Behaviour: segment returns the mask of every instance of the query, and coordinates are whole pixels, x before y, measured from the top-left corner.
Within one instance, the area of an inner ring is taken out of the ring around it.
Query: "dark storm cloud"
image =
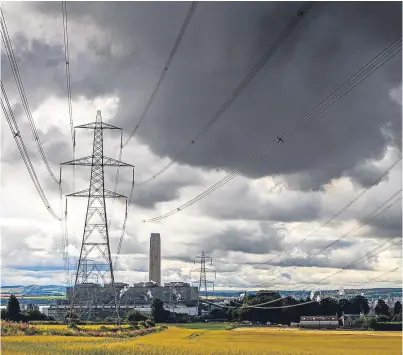
[[[163,259],[173,261],[180,261],[186,263],[194,263],[194,257],[189,254],[190,255],[183,254],[179,254],[175,252],[173,253],[167,252],[168,255],[164,255]],[[172,254],[170,257],[169,254]]]
[[[218,234],[203,238],[201,242],[203,246],[198,247],[198,251],[202,249],[207,253],[216,253],[218,252],[224,254],[230,252],[239,252],[253,254],[265,254],[274,251],[278,251],[282,250],[284,241],[278,230],[266,223],[262,223],[259,232],[244,228],[229,228]],[[196,243],[191,243],[190,246],[194,247]]]
[[[400,202],[394,206],[393,210],[388,211],[389,213],[382,214],[370,222],[369,226],[371,227],[371,230],[367,233],[379,237],[402,237],[402,209],[401,202]],[[396,246],[396,248],[401,248],[400,246]]]
[[[185,187],[191,185],[197,185],[202,181],[200,176],[192,172],[188,172],[184,174],[179,173],[172,176],[164,176],[159,183],[151,185],[136,185],[133,192],[132,203],[140,207],[148,209],[153,209],[156,205],[158,203],[170,201],[176,199],[180,196],[180,190]],[[128,196],[131,188],[132,178],[132,173],[127,170],[124,173],[122,168],[120,174],[119,193],[125,194]],[[116,169],[110,169],[107,173],[109,177],[105,180],[110,182],[111,190],[114,184],[116,173]]]
[[[281,199],[276,201],[262,201],[252,195],[252,189],[248,185],[230,194],[227,199],[211,199],[202,205],[204,212],[215,218],[226,219],[236,219],[259,220],[282,222],[297,222],[311,220],[315,220],[320,217],[321,207],[322,207],[320,195],[300,196],[284,195],[280,194]],[[259,196],[264,197],[266,191],[259,189]]]
[[[401,4],[391,2],[336,2],[332,3],[318,3],[231,107],[200,141],[179,158],[181,162],[194,166],[233,169],[304,114],[401,34]],[[158,155],[172,157],[201,129],[275,39],[290,19],[295,16],[299,3],[200,3],[176,57],[142,127],[138,130],[138,139],[145,143]],[[389,143],[401,145],[401,108],[390,100],[389,91],[401,83],[401,57],[397,56],[334,106],[319,117],[310,127],[303,130],[245,173],[252,178],[275,174],[288,175],[290,187],[304,190],[319,189],[333,178],[349,174],[363,184],[367,181],[353,171],[364,159],[380,159]],[[76,95],[83,94],[89,97],[107,93],[117,93],[121,100],[116,122],[128,131],[132,130],[155,84],[185,16],[189,3],[111,3],[84,2],[69,4],[69,21],[91,21],[107,32],[111,42],[106,44],[91,42],[87,49],[90,55],[80,54],[77,62],[72,64],[73,86]],[[38,84],[37,76],[28,80],[31,90],[38,86],[64,87],[64,80],[44,79]],[[29,63],[31,71],[40,70],[53,73],[48,60],[58,57],[50,54],[40,63]],[[60,10],[53,3],[39,3],[39,9],[51,15],[60,15]],[[380,132],[386,124],[394,134],[393,138]],[[119,54],[114,47],[118,44],[125,50]],[[177,197],[173,193],[165,199]]]
[[[45,99],[51,95],[60,96],[66,95],[66,80],[64,70],[64,50],[62,46],[52,45],[46,43],[39,40],[33,40],[29,46],[26,38],[18,34],[12,38],[12,45],[20,76],[29,105],[32,111]],[[7,90],[9,99],[17,98],[20,103],[20,99],[7,55],[2,42],[1,61],[1,76]]]
[[[179,249],[164,251],[164,258],[168,260],[176,260],[188,263],[193,263],[195,255],[200,255],[202,251],[214,258],[213,263],[221,263],[228,264],[227,260],[229,252],[238,252],[256,255],[264,254],[272,252],[277,252],[283,250],[284,244],[284,238],[280,233],[281,230],[275,228],[266,222],[262,222],[259,229],[253,229],[242,227],[230,227],[219,233],[211,235],[204,235],[189,241],[184,240]]]

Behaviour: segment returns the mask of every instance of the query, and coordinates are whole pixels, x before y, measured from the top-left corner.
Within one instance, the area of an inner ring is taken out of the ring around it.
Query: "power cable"
[[[293,267],[295,270],[297,267],[311,259],[313,257],[318,255],[322,252],[330,248],[342,240],[351,235],[351,233],[356,231],[366,225],[379,215],[385,212],[394,205],[401,200],[401,196],[393,202],[389,202],[392,200],[403,191],[400,189],[393,194],[385,201],[371,213],[371,214],[361,221],[361,223],[354,227],[350,229],[339,238],[335,241],[331,242],[330,244],[314,253],[309,254],[308,256],[299,260]],[[251,288],[261,287],[266,285],[279,278],[281,276],[277,276],[264,283],[253,286]]]
[[[61,218],[57,216],[50,205],[44,192],[42,188],[31,161],[20,132],[18,125],[16,121],[10,104],[2,81],[0,82],[3,98],[0,97],[0,104],[3,110],[6,119],[9,125],[11,132],[12,133],[25,165],[37,192],[43,203],[51,215],[58,220],[61,221]],[[5,100],[6,106],[4,103]]]
[[[189,24],[196,10],[198,2],[193,0],[189,9],[185,19],[178,34],[172,49],[162,71],[155,87],[140,117],[138,122],[126,141],[124,144],[122,135],[121,137],[120,150],[118,160],[121,161],[122,157],[123,149],[136,133],[141,124],[145,118],[148,111],[156,95],[159,90],[168,71],[178,50],[184,36],[187,30]],[[116,194],[119,181],[120,173],[120,166],[118,166],[116,172],[114,187],[114,194]],[[122,235],[119,242],[118,250],[118,254],[120,253],[121,243],[122,243],[127,217],[126,215],[122,231]],[[134,184],[131,189],[130,196],[132,196],[134,187]],[[114,207],[115,199],[113,197],[112,204],[112,208]],[[117,262],[117,256],[115,262]],[[129,204],[130,207],[130,201]]]
[[[285,139],[290,138],[311,122],[322,113],[337,102],[349,92],[374,72],[381,67],[401,51],[401,35],[398,38],[383,50],[367,64],[336,89],[310,111],[288,128],[281,136],[277,136],[258,153],[252,157],[241,166],[233,171],[206,190],[184,204],[171,211],[156,217],[143,221],[146,222],[152,222],[166,218],[194,204],[212,193],[229,182],[237,176],[249,168],[272,150],[276,148],[285,141]]]
[[[133,179],[131,188],[128,200],[126,200],[126,209],[125,216],[121,233],[117,250],[117,254],[115,258],[114,266],[114,270],[115,269],[119,258],[123,241],[123,240],[125,233],[127,220],[129,211],[131,206],[134,190],[135,183],[134,172],[134,168],[133,171]]]
[[[346,271],[356,264],[360,263],[369,257],[373,257],[372,253],[373,253],[380,249],[390,242],[389,240],[387,241],[366,254],[365,256],[358,259],[349,264],[345,267],[337,271],[336,272],[321,279],[317,282],[306,285],[303,286],[306,290],[307,286],[318,285],[322,282],[338,274]],[[260,304],[254,305],[249,305],[237,307],[238,306],[224,306],[217,304],[213,304],[217,306],[224,308],[238,308],[247,309],[251,308],[266,309],[272,309],[283,308],[286,306],[274,307],[261,307],[261,306],[280,301],[288,297],[289,296],[282,296],[282,297],[266,302]],[[378,254],[397,244],[402,243],[402,239],[400,238],[398,240],[383,250],[381,250]],[[386,275],[397,270],[399,268],[396,268],[387,272]],[[370,280],[363,283],[363,284],[368,283],[373,281]],[[379,276],[375,277],[376,280],[383,275]],[[316,301],[309,301],[310,303]],[[297,289],[293,291],[298,291]],[[325,298],[331,298],[330,297]]]
[[[75,160],[75,146],[76,146],[74,125],[73,118],[72,104],[71,81],[70,64],[69,49],[68,26],[67,1],[61,1],[62,8],[63,26],[64,39],[65,59],[65,68],[67,91],[68,109],[69,111],[70,127],[72,143],[72,149],[73,155],[72,159]],[[73,165],[73,191],[75,191],[75,165]],[[66,259],[69,260],[68,250],[67,248],[66,254],[67,252]],[[73,233],[74,247],[76,240],[75,236]],[[69,269],[67,272],[67,279],[69,276]],[[66,266],[69,268],[69,265]],[[63,212],[62,217],[63,219]]]
[[[288,308],[294,307],[296,306],[300,306],[314,302],[317,302],[315,301],[310,301],[302,303],[299,304],[286,306],[274,307],[259,307],[261,306],[255,307],[250,307],[250,308],[269,309]],[[367,284],[376,280],[380,277],[385,276],[393,272],[398,270],[400,268],[395,268],[395,269],[387,271],[387,272],[381,275],[379,275],[372,279],[364,282],[359,285],[362,285]],[[337,296],[337,294],[333,295],[331,294],[326,297],[322,298],[325,299],[332,298],[332,296]],[[395,244],[401,243],[401,241],[399,241]],[[336,272],[338,273],[343,272],[341,271]],[[347,271],[348,270],[343,270],[343,271]],[[386,247],[385,251],[387,249]],[[334,275],[337,273],[333,274]]]
[[[191,141],[187,143],[184,147],[172,160],[172,161],[161,170],[148,179],[138,183],[139,186],[155,179],[171,167],[186,150],[197,142],[208,130],[234,102],[247,86],[255,77],[286,39],[293,31],[314,5],[314,2],[307,2],[297,11],[297,15],[290,21],[280,35],[249,72],[242,81],[235,89],[230,96],[221,106],[203,128],[196,135]]]
[[[142,114],[141,115],[139,120],[129,137],[126,141],[122,146],[122,148],[126,146],[138,129],[141,123],[144,119],[160,87],[171,64],[174,58],[189,24],[192,17],[196,9],[198,2],[193,0],[190,7],[184,22],[176,39],[176,40],[161,74],[154,90],[151,95],[147,104]]]
[[[327,220],[316,229],[311,232],[304,238],[302,240],[291,246],[291,252],[298,246],[300,245],[309,238],[316,234],[320,230],[336,219],[339,216],[366,193],[384,179],[395,166],[403,159],[401,155],[391,166],[378,177],[366,188],[362,191],[356,196],[346,205],[329,219]],[[261,265],[265,265],[269,264],[276,259],[281,256],[285,254],[289,254],[290,250],[288,250],[276,255],[271,259],[264,263],[254,265],[254,267]]]
[[[59,181],[56,177],[51,168],[42,146],[35,124],[33,120],[31,112],[25,92],[21,79],[19,71],[12,46],[9,36],[5,21],[4,15],[2,9],[0,9],[1,15],[0,22],[1,30],[1,34],[8,58],[16,83],[21,99],[23,106],[29,122],[34,139],[35,140],[42,159],[51,178],[56,184],[59,184]]]
[[[67,4],[66,0],[61,2],[62,7],[63,21],[64,40],[65,56],[65,66],[67,89],[68,103],[70,123],[71,137],[73,146],[75,145],[74,132],[74,127],[72,109],[72,105],[71,82],[70,66],[69,53],[68,29],[67,19],[68,21],[67,12]]]
[[[375,186],[384,179],[395,166],[402,160],[402,156],[401,156],[390,166],[379,176],[366,188],[357,195],[346,205],[336,213],[329,219],[327,220],[316,229],[311,232],[304,238],[302,240],[291,246],[291,252],[296,249],[296,247],[300,245],[309,238],[316,234],[320,230],[327,225],[333,221],[352,205],[358,200],[367,192]],[[272,258],[266,262],[253,265],[254,267],[261,266],[270,265],[270,263],[279,257],[290,253],[290,249],[279,254],[277,254]],[[217,260],[223,263],[229,263],[228,261]],[[294,229],[293,227],[289,232]],[[269,193],[273,190],[271,189]]]

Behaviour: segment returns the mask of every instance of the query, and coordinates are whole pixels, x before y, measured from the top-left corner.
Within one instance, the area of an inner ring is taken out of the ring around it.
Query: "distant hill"
[[[1,293],[3,296],[9,294],[15,294],[27,296],[50,296],[65,295],[66,287],[62,285],[46,285],[42,286],[36,285],[29,285],[27,286],[17,285],[15,286],[1,286]]]

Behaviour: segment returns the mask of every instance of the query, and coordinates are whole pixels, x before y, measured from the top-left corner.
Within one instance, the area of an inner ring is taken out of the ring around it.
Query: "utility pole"
[[[92,155],[63,163],[60,165],[85,166],[91,167],[91,172],[89,189],[83,190],[67,195],[66,197],[83,197],[88,199],[82,243],[75,277],[74,288],[71,293],[71,313],[78,312],[79,319],[85,314],[89,315],[94,307],[98,306],[100,302],[99,298],[98,287],[92,289],[88,297],[82,297],[83,293],[91,288],[90,280],[103,282],[104,290],[112,288],[117,323],[119,324],[119,301],[115,286],[115,282],[111,256],[106,207],[105,198],[125,198],[127,202],[127,197],[106,189],[104,185],[104,166],[119,167],[132,167],[134,177],[134,166],[108,157],[104,156],[103,131],[108,129],[122,132],[121,128],[102,122],[101,111],[97,111],[96,121],[75,127],[75,128],[90,129],[94,130]],[[61,167],[60,169],[60,181],[61,179]]]
[[[214,283],[213,281],[209,281],[206,277],[207,273],[214,273],[214,280],[216,277],[216,271],[208,268],[206,268],[206,261],[209,261],[211,266],[212,264],[212,257],[205,255],[204,251],[203,250],[201,256],[196,256],[194,259],[194,264],[201,262],[200,263],[200,268],[196,269],[194,269],[190,272],[195,271],[199,272],[199,292],[197,308],[199,313],[200,300],[202,287],[204,288],[204,296],[207,301],[208,295],[208,293],[207,284],[211,284],[214,291]],[[208,307],[211,308],[211,306]]]

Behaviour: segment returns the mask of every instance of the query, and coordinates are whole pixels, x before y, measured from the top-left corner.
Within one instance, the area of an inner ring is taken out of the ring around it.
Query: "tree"
[[[389,307],[385,302],[384,300],[380,299],[379,299],[375,308],[375,312],[377,315],[381,315],[388,316],[388,318],[390,314],[389,311]]]
[[[221,309],[213,309],[210,314],[212,320],[213,319],[228,319],[228,314],[225,310]]]
[[[157,322],[163,322],[168,318],[169,312],[170,311],[166,311],[163,306],[163,302],[159,299],[157,298],[153,300],[151,307],[151,315],[154,321]]]
[[[38,310],[30,310],[25,312],[24,312],[23,316],[24,320],[29,321],[33,321],[46,320],[49,318],[44,314],[42,313]]]
[[[5,309],[1,309],[1,320],[6,320],[7,318],[7,310]]]
[[[126,316],[126,320],[131,323],[142,321],[148,320],[147,319],[147,317],[139,312],[140,311],[135,310],[131,310]]]
[[[395,316],[401,313],[402,311],[402,304],[398,301],[396,301],[394,305],[393,313],[394,315]]]
[[[10,295],[7,306],[7,318],[12,321],[19,321],[21,318],[21,314],[20,305],[18,300],[15,295]]]
[[[366,297],[359,295],[357,295],[350,300],[351,304],[351,313],[357,314],[361,313],[368,314],[370,310],[370,306],[369,305],[368,300]]]

